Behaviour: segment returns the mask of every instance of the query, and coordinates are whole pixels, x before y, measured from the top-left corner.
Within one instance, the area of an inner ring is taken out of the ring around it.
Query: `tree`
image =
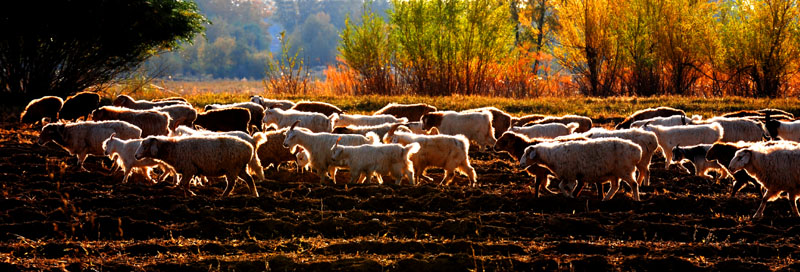
[[[368,94],[366,93],[390,94],[394,86],[391,71],[392,61],[394,49],[393,45],[389,40],[389,25],[378,15],[372,12],[372,2],[366,2],[361,17],[361,25],[354,25],[348,15],[345,20],[345,26],[341,34],[341,41],[338,49],[346,65],[358,73],[363,85],[355,86],[357,93]]]
[[[0,28],[4,31],[0,38],[0,84],[4,96],[27,98],[49,95],[65,96],[94,85],[107,82],[119,75],[136,67],[148,58],[159,52],[176,48],[181,41],[189,41],[202,30],[206,19],[198,13],[195,3],[187,1],[165,0],[86,0],[76,1],[63,0],[59,1],[3,1],[0,5]]]
[[[307,60],[309,66],[320,66],[325,64],[334,62],[336,54],[336,47],[339,40],[338,31],[330,22],[330,18],[325,12],[319,12],[309,16],[301,25],[297,26],[290,36],[293,43],[292,48],[303,48],[305,53],[303,57]]]

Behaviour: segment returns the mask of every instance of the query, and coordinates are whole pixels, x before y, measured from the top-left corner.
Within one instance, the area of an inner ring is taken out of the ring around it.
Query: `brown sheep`
[[[512,126],[522,126],[529,123],[543,119],[547,117],[546,115],[536,114],[530,114],[532,115],[527,115],[520,117],[512,117]]]
[[[298,111],[313,112],[321,113],[326,116],[329,116],[334,113],[341,114],[344,112],[341,109],[331,104],[320,102],[302,101],[295,104],[291,109]]]
[[[640,110],[634,113],[628,117],[622,122],[616,126],[616,129],[625,129],[630,128],[631,124],[636,121],[654,118],[655,117],[667,117],[675,115],[686,115],[683,110],[667,107],[658,107],[656,108],[651,108]]]
[[[241,131],[249,133],[250,114],[249,110],[242,108],[235,107],[233,108],[226,108],[206,111],[198,114],[197,118],[194,123],[195,126],[199,126],[205,129],[213,131]]]
[[[41,121],[44,117],[54,121],[58,119],[58,114],[64,101],[59,97],[53,96],[45,96],[40,98],[32,100],[21,114],[20,121],[22,123],[32,124]]]
[[[64,102],[58,117],[61,120],[75,120],[81,117],[88,118],[88,115],[92,113],[96,109],[97,109],[100,103],[100,97],[98,94],[91,92],[81,92],[67,98]]]
[[[733,143],[722,143],[720,142],[713,144],[706,154],[706,160],[715,160],[730,172],[729,166],[731,161],[734,157],[736,152],[749,146],[752,144],[744,143],[735,144]],[[735,181],[731,193],[731,197],[735,197],[736,193],[742,189],[747,183],[752,184],[758,188],[760,188],[760,186],[753,177],[749,175],[744,171],[739,171],[735,173],[732,173]]]
[[[204,110],[207,111],[214,109],[218,109],[236,107],[247,109],[250,113],[250,128],[255,127],[256,130],[260,130],[262,120],[264,117],[264,109],[261,105],[251,102],[240,102],[242,103],[226,104],[213,104],[205,106]]]
[[[136,126],[142,130],[142,137],[145,137],[153,135],[170,135],[169,124],[171,119],[167,113],[151,110],[134,110],[125,108],[109,106],[104,106],[92,112],[92,119],[96,121],[113,120],[118,120],[127,122]]]
[[[498,138],[511,127],[512,117],[507,113],[501,110],[494,107],[485,107],[481,108],[466,110],[462,112],[467,112],[488,111],[492,114],[493,118],[492,119],[492,125],[494,129],[495,138]]]
[[[433,106],[421,103],[413,104],[402,104],[390,103],[374,113],[373,115],[387,114],[392,115],[398,118],[406,118],[410,121],[420,121],[422,116],[429,112],[433,112],[437,111],[437,108]]]
[[[280,130],[254,133],[253,138],[257,142],[256,153],[264,170],[265,169],[272,165],[277,169],[280,164],[284,162],[295,161],[297,159],[296,155],[291,153],[289,149],[283,146],[286,135],[285,134],[290,128],[284,128]],[[302,148],[297,148],[298,153]]]

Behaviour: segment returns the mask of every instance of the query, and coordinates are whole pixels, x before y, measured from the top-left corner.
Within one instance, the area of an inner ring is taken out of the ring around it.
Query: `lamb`
[[[142,131],[137,127],[129,123],[122,121],[106,121],[100,122],[89,121],[77,123],[51,123],[43,127],[37,142],[40,146],[52,141],[68,151],[70,155],[76,155],[78,160],[78,166],[82,171],[86,171],[83,165],[83,163],[88,155],[100,156],[104,156],[105,152],[102,145],[103,141],[109,138],[112,134],[116,134],[118,138],[124,140],[140,138]]]
[[[593,129],[583,135],[587,138],[595,139],[604,138],[617,138],[629,140],[639,145],[642,150],[642,155],[640,161],[635,165],[639,173],[636,180],[640,185],[647,186],[649,185],[650,172],[649,167],[653,155],[658,148],[658,141],[657,137],[654,133],[638,129],[623,129],[615,130]]]
[[[296,163],[298,172],[301,171],[306,171],[310,170],[310,155],[305,150],[301,150],[303,149],[299,147],[296,153]]]
[[[539,139],[531,139],[521,134],[510,131],[503,134],[497,141],[493,148],[494,152],[506,152],[515,160],[519,161],[523,155],[525,150],[528,146],[535,145],[546,141]],[[549,185],[549,176],[553,174],[549,169],[537,164],[532,164],[529,166],[524,168],[528,174],[534,177],[533,184],[534,196],[538,198],[541,190],[552,192],[547,188]]]
[[[612,138],[605,138],[582,141],[554,142],[542,143],[527,147],[519,162],[522,167],[527,167],[533,164],[540,164],[549,169],[564,182],[571,182],[577,180],[577,184],[571,196],[576,197],[586,182],[600,184],[610,179],[611,187],[604,197],[603,201],[611,200],[619,188],[619,179],[623,180],[632,187],[634,200],[640,201],[639,192],[639,186],[634,177],[636,165],[641,160],[642,150],[638,145],[628,140]]]
[[[360,126],[375,126],[387,124],[402,123],[408,122],[408,119],[404,118],[397,118],[391,115],[359,115],[341,114],[336,118],[334,123],[334,127]]]
[[[679,145],[687,146],[701,144],[712,144],[718,141],[722,138],[723,129],[717,122],[712,124],[677,126],[672,127],[656,126],[650,126],[648,123],[643,126],[644,130],[652,132],[657,136],[659,145],[663,152],[666,160],[664,167],[668,169],[671,164],[673,155],[672,152],[673,148]]]
[[[533,114],[531,115],[527,115],[519,117],[512,117],[512,126],[523,126],[526,124],[537,121],[543,119],[547,117],[546,115],[537,114]]]
[[[181,136],[186,136],[195,135],[199,136],[203,135],[208,136],[222,135],[235,137],[243,140],[251,144],[254,148],[258,146],[258,142],[252,136],[247,133],[240,131],[236,131],[218,132],[203,130],[195,130],[191,128],[185,126],[181,126],[176,129],[175,134]],[[250,171],[256,174],[259,181],[264,179],[263,169],[260,163],[258,156],[254,156],[248,164],[248,167]]]
[[[264,109],[261,105],[251,102],[240,102],[242,103],[226,104],[222,105],[218,104],[205,105],[204,111],[208,111],[214,109],[219,109],[230,108],[234,107],[243,108],[248,110],[250,114],[250,127],[255,127],[256,130],[260,129],[261,125],[261,121],[264,116]]]
[[[100,103],[100,97],[98,94],[91,92],[81,92],[68,97],[64,102],[59,112],[58,119],[61,120],[76,120],[82,117],[85,119],[96,109],[97,109]]]
[[[796,167],[800,161],[800,146],[792,144],[771,144],[757,143],[747,148],[737,151],[728,168],[734,172],[740,170],[744,170],[755,178],[757,182],[766,189],[763,195],[760,205],[753,218],[758,218],[762,216],[766,203],[779,197],[781,192],[787,192],[789,196],[789,201],[793,212],[795,216],[800,216],[796,202],[798,197],[800,197],[800,167]]]
[[[213,131],[241,131],[249,133],[250,116],[250,112],[246,109],[234,107],[235,108],[228,108],[205,111],[206,112],[199,113],[194,123],[195,126],[199,126],[205,129]]]
[[[291,110],[286,111],[276,108],[264,110],[263,122],[265,127],[275,126],[278,129],[288,127],[299,121],[298,126],[311,130],[313,132],[331,132],[333,129],[333,124],[337,119],[337,115],[333,114],[328,117],[320,113],[306,112]]]
[[[640,128],[646,124],[662,126],[666,127],[669,126],[674,126],[689,125],[694,123],[692,122],[700,121],[699,117],[697,117],[690,119],[683,115],[675,115],[667,117],[656,117],[648,119],[636,121],[630,124],[629,128]]]
[[[269,99],[256,95],[250,97],[250,101],[257,104],[261,105],[264,109],[275,108],[279,108],[283,110],[288,110],[295,106],[294,102],[287,100],[279,100]]]
[[[165,171],[165,175],[169,172],[174,172],[170,167],[163,164],[156,160],[148,158],[138,160],[134,157],[136,151],[143,141],[142,139],[137,139],[123,140],[115,137],[114,133],[102,143],[105,155],[111,157],[116,157],[116,163],[121,166],[124,173],[124,177],[122,183],[126,183],[135,169],[145,170],[145,175],[149,181],[151,178],[151,170],[153,167],[162,166]],[[177,175],[175,174],[175,181],[177,184]]]
[[[441,134],[454,135],[462,134],[470,140],[476,142],[479,147],[483,149],[487,146],[491,146],[495,144],[494,129],[492,126],[492,114],[486,111],[466,113],[462,113],[451,111],[446,111],[442,112],[434,112],[425,114],[422,118],[423,125],[423,129],[426,130],[436,127]]]
[[[552,117],[552,116],[536,121],[532,124],[526,124],[526,126],[537,124],[560,123],[566,125],[574,122],[579,124],[579,126],[574,132],[578,133],[582,133],[587,131],[592,128],[592,120],[589,118],[584,116],[570,115],[566,115],[559,117]]]
[[[411,185],[415,185],[414,174],[410,157],[419,151],[420,147],[419,143],[414,143],[404,146],[400,144],[384,144],[380,143],[355,146],[340,146],[337,142],[332,149],[331,161],[345,165],[350,169],[351,177],[350,184],[355,182],[362,183],[366,178],[379,173],[379,183],[383,183],[381,176],[391,176],[396,179],[396,184],[400,185],[404,177],[408,179]]]
[[[546,138],[550,139],[571,134],[579,127],[579,123],[570,123],[566,125],[559,123],[549,123],[547,124],[537,124],[532,126],[522,127],[511,127],[509,131],[517,133],[522,134],[529,138]]]
[[[296,160],[296,154],[292,154],[289,149],[283,146],[283,143],[285,139],[285,134],[288,130],[288,127],[277,131],[258,132],[253,135],[253,139],[257,142],[256,149],[257,156],[263,169],[273,166],[277,169],[280,163],[292,161]]]
[[[706,159],[709,160],[716,161],[725,168],[729,175],[732,175],[735,181],[731,192],[731,197],[735,197],[736,193],[741,190],[741,188],[748,184],[752,184],[755,186],[760,187],[753,177],[747,174],[746,171],[742,171],[732,172],[728,167],[735,154],[737,151],[748,147],[752,145],[751,143],[724,143],[720,142],[713,144],[706,154]]]
[[[194,136],[166,138],[166,137],[151,136],[144,139],[134,155],[136,159],[152,158],[166,163],[173,167],[182,177],[179,183],[187,191],[191,192],[188,187],[191,180],[197,175],[209,177],[226,176],[226,187],[222,196],[228,196],[233,189],[238,177],[243,178],[253,196],[259,197],[253,178],[246,171],[248,164],[254,156],[254,147],[249,143],[236,137],[217,135],[214,136]]]
[[[192,107],[188,105],[177,104],[175,105],[160,107],[153,108],[153,110],[166,113],[170,116],[169,130],[174,131],[179,126],[192,126],[198,115],[197,111]]]
[[[770,116],[772,115],[767,115],[766,118],[765,127],[769,134],[773,139],[779,139],[791,141],[800,142],[800,121],[791,121],[791,122],[775,120]]]
[[[135,100],[131,97],[126,95],[120,95],[113,101],[112,105],[114,106],[127,108],[141,110],[147,110],[152,109],[158,107],[163,107],[172,105],[185,104],[189,104],[184,100],[168,100],[153,102],[155,101],[141,100]]]
[[[706,123],[719,123],[723,129],[723,138],[719,141],[724,142],[737,142],[741,141],[750,142],[755,142],[760,141],[767,136],[763,125],[756,121],[745,118],[716,117],[697,123],[701,124]]]
[[[696,145],[683,147],[677,146],[673,148],[672,152],[674,156],[672,160],[675,164],[685,159],[690,161],[695,166],[695,175],[709,178],[713,177],[707,174],[709,170],[720,170],[722,175],[727,175],[727,171],[717,161],[705,159],[707,154],[712,145],[710,144],[700,144]]]
[[[397,118],[405,118],[410,121],[420,121],[422,116],[428,113],[437,111],[436,107],[429,105],[420,103],[416,104],[402,104],[390,103],[382,108],[375,112],[374,115],[381,115],[386,114],[394,116]]]
[[[314,112],[322,114],[326,116],[330,116],[335,113],[338,114],[342,114],[343,112],[341,109],[331,104],[320,102],[302,101],[295,104],[291,109],[297,111],[310,112]]]
[[[390,123],[374,126],[358,126],[336,127],[331,133],[338,134],[354,134],[367,135],[367,133],[372,132],[378,135],[379,138],[383,138],[396,124]],[[412,131],[404,126],[399,127],[408,132]]]
[[[685,116],[686,114],[683,110],[667,107],[658,107],[656,108],[651,108],[640,110],[634,113],[628,117],[622,122],[616,126],[616,129],[624,129],[631,128],[631,123],[641,120],[651,119],[655,117],[667,117],[677,115]]]
[[[30,101],[20,116],[20,123],[32,124],[43,120],[44,119],[48,119],[53,121],[58,120],[58,114],[64,101],[59,97],[53,96],[45,96],[40,98]]]
[[[425,176],[425,172],[428,168],[435,167],[444,169],[445,174],[440,184],[448,185],[453,181],[456,171],[463,173],[468,177],[470,185],[474,186],[477,184],[475,169],[470,165],[468,153],[469,145],[469,141],[462,135],[451,136],[449,135],[419,135],[399,130],[399,125],[393,125],[393,128],[381,139],[385,143],[396,143],[404,145],[408,145],[415,143],[420,144],[420,150],[411,156],[410,160],[413,164],[414,172],[416,174],[417,184],[422,178],[432,182],[432,178]]]
[[[171,119],[167,113],[151,110],[135,110],[124,108],[109,106],[104,106],[92,112],[92,119],[97,121],[110,120],[118,120],[127,122],[139,127],[142,131],[142,136],[144,137],[154,135],[170,135],[169,124]]]
[[[494,134],[495,138],[498,138],[511,127],[512,117],[507,113],[501,110],[494,107],[485,107],[481,108],[473,109],[462,111],[463,112],[470,112],[489,111],[493,115],[492,122],[492,126],[494,129]]]

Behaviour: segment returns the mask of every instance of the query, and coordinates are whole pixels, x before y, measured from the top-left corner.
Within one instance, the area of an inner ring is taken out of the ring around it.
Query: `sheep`
[[[789,196],[789,201],[793,212],[795,216],[800,216],[796,202],[798,197],[800,197],[800,167],[796,167],[800,161],[800,146],[792,144],[771,144],[757,143],[736,152],[734,158],[730,161],[729,169],[734,172],[740,170],[745,170],[748,174],[752,175],[755,179],[765,190],[759,207],[752,218],[758,218],[762,216],[766,203],[779,197],[781,192],[787,192]]]
[[[410,157],[419,151],[420,147],[419,143],[414,143],[404,146],[400,144],[384,144],[380,143],[355,146],[340,146],[337,142],[332,149],[331,161],[347,166],[350,170],[351,176],[350,183],[362,183],[367,178],[375,174],[379,174],[378,179],[380,184],[384,183],[381,176],[391,176],[396,179],[396,184],[400,185],[404,177],[408,179],[410,184],[415,186],[414,173]]]
[[[295,128],[300,121],[296,121],[285,133],[285,138],[283,142],[283,146],[293,151],[299,146],[309,153],[310,157],[310,167],[320,178],[320,183],[325,183],[330,179],[334,184],[337,168],[341,165],[331,161],[331,149],[338,140],[341,145],[357,145],[378,143],[379,139],[373,133],[368,136],[342,134],[320,133],[316,133],[304,128]]]
[[[182,97],[167,97],[165,98],[161,98],[153,99],[152,102],[172,101],[178,101],[182,102],[186,104],[190,104],[188,100]]]
[[[644,130],[652,132],[657,136],[659,146],[663,152],[666,160],[665,164],[665,168],[669,168],[671,164],[673,155],[672,151],[675,146],[681,145],[685,146],[701,144],[712,144],[718,141],[722,138],[723,130],[721,126],[717,123],[712,124],[692,125],[669,127],[659,126],[650,126],[648,123],[643,126]]]
[[[422,118],[423,125],[423,129],[426,130],[436,127],[441,134],[454,135],[462,134],[470,140],[476,142],[479,148],[483,150],[487,146],[493,146],[496,140],[494,133],[494,129],[492,126],[492,114],[486,111],[465,113],[461,113],[452,111],[445,111],[441,112],[434,112],[425,114]]]
[[[254,127],[258,130],[261,126],[261,121],[264,116],[264,107],[258,104],[251,102],[240,102],[242,103],[226,104],[222,105],[218,104],[205,105],[204,110],[205,111],[216,109],[230,108],[234,107],[243,108],[248,110],[250,114],[250,127]]]
[[[374,115],[379,115],[386,114],[394,116],[398,118],[405,118],[410,121],[420,121],[422,116],[428,113],[437,111],[437,108],[433,106],[421,103],[415,104],[402,104],[390,103],[382,108],[375,112]]]
[[[181,100],[167,100],[157,101],[139,100],[135,100],[131,97],[126,95],[119,95],[112,103],[113,106],[121,107],[140,110],[145,110],[152,109],[157,107],[161,107],[173,105],[184,104],[188,104],[185,99]]]
[[[143,141],[142,139],[134,139],[124,140],[114,137],[116,136],[113,132],[112,135],[102,143],[103,150],[105,155],[111,157],[116,157],[116,163],[121,166],[124,173],[124,177],[122,183],[127,183],[128,179],[135,169],[140,169],[145,170],[145,174],[148,180],[152,180],[150,177],[152,167],[162,166],[165,171],[165,175],[171,172],[175,173],[171,168],[156,160],[148,158],[138,160],[134,157],[136,151]],[[176,184],[177,182],[177,175],[174,175],[175,179]]]
[[[774,139],[780,139],[790,141],[800,142],[800,121],[791,121],[791,122],[775,120],[770,115],[766,115],[765,127],[771,138]]]
[[[684,116],[686,115],[683,110],[667,107],[658,107],[656,108],[650,108],[637,111],[620,123],[614,128],[619,129],[624,129],[631,128],[631,124],[636,121],[650,119],[656,117],[667,117],[675,115],[679,115]]]
[[[507,113],[501,110],[494,107],[485,107],[479,108],[466,110],[461,112],[470,112],[489,111],[492,115],[492,126],[494,129],[494,134],[495,138],[498,138],[511,127],[512,117]]]
[[[763,114],[759,112],[752,110],[739,110],[741,111],[730,112],[720,115],[723,117],[732,117],[730,118],[739,117],[759,117],[763,116]]]
[[[579,123],[570,123],[566,125],[559,123],[550,123],[546,124],[537,124],[532,126],[522,127],[511,127],[509,131],[517,133],[522,134],[529,138],[547,138],[551,139],[557,137],[571,134],[579,127]]]
[[[647,186],[649,185],[650,172],[649,167],[653,155],[658,148],[658,141],[657,137],[653,132],[649,132],[641,129],[621,129],[617,130],[593,129],[588,132],[584,133],[584,137],[592,139],[607,138],[617,138],[629,140],[639,145],[642,150],[642,155],[640,161],[635,165],[639,173],[636,180],[640,185]]]
[[[296,160],[297,170],[300,171],[308,171],[310,168],[310,155],[304,149],[303,151],[301,147],[296,150]]]
[[[700,118],[697,116],[691,119],[686,117],[685,115],[675,115],[667,117],[657,117],[636,121],[629,125],[630,128],[640,128],[646,124],[662,126],[674,126],[689,125],[700,121]]]
[[[438,135],[439,133],[438,129],[434,127],[428,130],[425,130],[422,121],[415,121],[413,122],[409,122],[404,124],[404,126],[416,134],[431,135]]]
[[[697,145],[682,147],[679,145],[673,148],[672,152],[673,154],[672,162],[677,163],[685,159],[690,161],[695,166],[695,175],[709,178],[713,177],[707,174],[709,170],[719,170],[721,174],[727,176],[727,172],[723,167],[723,166],[716,161],[706,159],[707,154],[712,145],[710,144],[701,144]],[[688,173],[688,169],[685,169]]]
[[[291,110],[307,112],[314,112],[322,114],[326,116],[330,116],[335,113],[338,114],[342,114],[343,112],[341,109],[331,104],[320,102],[302,101],[295,104],[291,109]]]
[[[493,147],[494,152],[507,152],[513,159],[518,161],[523,155],[526,147],[540,143],[545,142],[543,139],[531,139],[521,134],[516,133],[512,131],[507,131],[497,141]],[[534,177],[533,182],[534,196],[538,197],[541,190],[552,192],[547,188],[549,185],[549,176],[553,174],[549,169],[537,164],[533,164],[524,168],[528,174]],[[577,138],[574,140],[582,140]]]
[[[125,121],[134,125],[142,129],[142,137],[154,135],[170,135],[169,124],[171,120],[168,114],[159,111],[151,110],[135,110],[111,106],[104,106],[92,112],[92,119],[96,121],[115,120]]]
[[[765,109],[756,110],[763,115],[781,116],[785,116],[789,118],[789,119],[793,119],[796,117],[791,113],[778,109],[765,108]]]
[[[543,119],[547,117],[546,115],[537,114],[533,114],[531,115],[527,115],[519,117],[512,117],[512,126],[523,126],[526,124],[537,121]]]
[[[737,142],[741,141],[750,142],[755,142],[760,141],[767,136],[763,125],[756,121],[745,118],[716,117],[701,122],[697,122],[698,124],[709,123],[719,123],[723,129],[723,138],[719,141],[724,142]]]
[[[572,197],[577,197],[586,182],[600,184],[610,179],[611,187],[604,197],[603,201],[611,200],[619,188],[619,179],[623,180],[632,187],[634,200],[640,201],[639,192],[639,186],[634,177],[636,165],[641,160],[642,150],[638,145],[630,141],[616,138],[604,138],[602,139],[592,139],[583,141],[551,142],[537,144],[526,148],[520,160],[521,167],[527,167],[533,164],[539,164],[551,170],[556,176],[564,181],[569,182],[577,180],[577,184],[572,193]]]
[[[574,132],[578,133],[582,133],[587,131],[591,129],[593,124],[591,119],[587,117],[583,116],[573,115],[565,115],[560,117],[556,117],[550,116],[543,119],[524,125],[527,126],[538,124],[559,123],[566,125],[575,122],[579,124],[579,126]]]
[[[43,120],[44,119],[48,119],[54,121],[58,119],[58,114],[64,101],[59,97],[53,96],[45,96],[40,98],[30,101],[20,116],[20,123],[32,124]]]
[[[277,131],[258,132],[253,135],[254,140],[257,142],[256,150],[257,156],[263,169],[273,166],[277,169],[280,163],[292,161],[296,160],[296,154],[292,154],[289,149],[283,146],[283,143],[285,139],[285,134],[288,130],[288,127]],[[301,152],[298,149],[297,152]]]
[[[240,131],[236,131],[218,132],[203,130],[195,130],[191,128],[185,126],[181,126],[176,129],[175,134],[180,136],[201,135],[211,136],[220,135],[224,135],[229,136],[236,137],[245,141],[251,144],[255,149],[258,145],[258,143],[254,137],[247,133]],[[258,180],[263,180],[264,178],[263,169],[258,156],[254,156],[248,164],[249,170],[257,175]]]
[[[397,118],[391,115],[383,114],[385,115],[358,115],[342,114],[335,117],[334,127],[346,127],[351,125],[354,126],[375,126],[387,124],[402,123],[408,122],[408,119],[404,118]]]
[[[291,126],[295,122],[299,121],[298,126],[311,130],[313,132],[331,132],[333,129],[333,125],[337,118],[336,114],[329,115],[329,117],[319,113],[297,111],[295,110],[288,110],[286,111],[276,108],[265,110],[262,121],[265,127],[275,126],[279,129]]]
[[[294,102],[287,100],[279,100],[269,99],[256,95],[250,97],[250,101],[257,104],[261,105],[264,109],[275,108],[279,108],[283,110],[288,110],[295,106]]]
[[[118,138],[126,140],[140,138],[142,133],[141,129],[129,123],[122,121],[105,121],[101,122],[88,121],[77,123],[51,123],[44,126],[37,141],[40,146],[52,141],[68,151],[70,155],[76,155],[78,160],[78,166],[80,170],[85,171],[83,163],[88,155],[100,156],[104,156],[105,152],[102,145],[103,141],[109,138],[112,134],[116,134]]]
[[[333,129],[332,133],[337,134],[354,134],[367,135],[367,133],[372,132],[378,135],[379,138],[383,138],[396,124],[390,123],[374,126],[357,126],[337,127]],[[408,132],[412,131],[404,126],[399,127]]]
[[[226,108],[206,111],[198,114],[194,124],[195,125],[211,131],[241,131],[249,133],[250,113],[247,109],[239,108],[233,107],[235,108]]]
[[[76,120],[83,116],[85,120],[95,109],[97,109],[100,103],[100,97],[98,94],[91,92],[81,92],[68,97],[64,102],[59,112],[58,119],[61,120]]]
[[[420,135],[402,131],[397,123],[381,140],[385,143],[396,143],[404,145],[415,143],[420,144],[420,150],[410,157],[416,175],[417,183],[423,179],[430,181],[433,180],[425,175],[425,172],[428,168],[435,167],[444,169],[445,174],[440,184],[448,185],[454,180],[456,170],[467,175],[470,185],[474,186],[477,185],[475,169],[470,165],[468,153],[469,147],[469,141],[462,135],[450,136],[452,135]]]
[[[222,196],[228,196],[234,188],[238,177],[243,178],[253,196],[258,197],[258,193],[253,179],[246,171],[248,164],[254,156],[254,147],[249,143],[233,136],[216,135],[212,136],[191,136],[166,138],[168,137],[150,136],[144,139],[134,155],[136,159],[152,158],[167,163],[178,173],[182,175],[179,185],[183,186],[184,190],[190,192],[189,183],[195,176],[200,175],[208,177],[225,176],[226,180],[226,186]]]
[[[721,142],[713,144],[706,154],[706,159],[716,161],[725,168],[729,175],[732,175],[735,180],[732,187],[731,197],[735,197],[736,193],[743,187],[749,183],[757,187],[760,187],[753,177],[747,174],[746,171],[741,171],[733,172],[728,167],[736,152],[752,145],[751,143],[724,143]]]
[[[197,111],[192,107],[188,105],[177,104],[172,106],[156,107],[152,109],[154,110],[168,114],[170,118],[169,129],[173,132],[179,126],[192,126],[198,115]]]

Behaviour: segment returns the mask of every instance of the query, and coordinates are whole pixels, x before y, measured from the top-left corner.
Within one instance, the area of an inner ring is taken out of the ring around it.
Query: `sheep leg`
[[[260,164],[256,155],[248,164],[248,166],[252,172],[254,172],[259,180],[264,180],[264,174],[263,169]]]
[[[442,180],[439,185],[441,186],[442,185],[449,186],[449,185],[453,180],[455,176],[454,171],[450,170],[445,170],[445,174]]]
[[[405,174],[406,174],[406,178],[407,178],[411,186],[416,186],[415,178],[414,176],[415,172],[412,170],[407,170]]]
[[[623,179],[628,185],[632,187],[632,191],[633,197],[635,201],[641,201],[640,198],[639,185],[636,181],[634,177],[634,173],[630,173],[632,174],[629,176],[624,176]]]
[[[759,218],[763,216],[763,212],[765,208],[765,206],[769,199],[770,199],[776,196],[781,192],[777,190],[771,192],[768,188],[765,193],[763,195],[760,205],[757,210],[753,217],[754,218]]]
[[[196,176],[193,174],[185,174],[179,179],[178,186],[182,187],[185,197],[187,192],[192,196],[196,195],[189,189],[189,184],[191,181]]]
[[[563,180],[559,182],[559,186],[558,186],[564,196],[572,197],[572,189],[567,187],[569,184]],[[572,188],[574,188],[573,186]]]
[[[577,184],[573,190],[570,195],[573,198],[577,198],[580,194],[585,184],[583,180],[579,180],[578,179]]]
[[[226,184],[226,186],[222,195],[224,197],[229,196],[235,187],[237,179],[237,176],[227,175],[224,177]]]
[[[259,195],[257,191],[257,186],[256,188],[255,182],[252,176],[248,173],[247,173],[246,169],[243,169],[239,176],[241,178],[244,180],[250,191],[253,196],[258,197],[259,197]]]
[[[132,173],[133,172],[132,169],[128,168],[129,169],[124,169],[124,177],[122,183],[125,184],[128,182],[129,177]]]
[[[77,155],[79,171],[83,172],[87,172],[89,171],[85,168],[84,167],[84,163],[88,155],[88,154],[83,153]]]
[[[800,217],[800,211],[798,211],[797,202],[798,195],[791,193],[789,193],[789,199],[791,208],[794,215]]]
[[[650,170],[649,169],[649,161],[645,162],[640,162],[640,163],[637,167],[638,173],[637,180],[636,180],[640,185],[647,186],[649,185]]]
[[[735,196],[743,187],[747,185],[747,177],[744,175],[748,175],[742,171],[738,171],[740,172],[734,173],[734,180],[733,187],[731,193],[731,197],[735,197]]]
[[[467,163],[465,163],[467,164],[461,167],[462,171],[463,172],[467,174],[468,178],[469,181],[472,187],[476,187],[477,185],[476,174],[475,170],[472,166]]]
[[[612,180],[611,186],[609,190],[605,195],[602,201],[606,201],[611,199],[616,193],[619,189],[620,185],[619,179],[614,179],[616,180]],[[636,188],[636,192],[638,193],[638,187],[634,187]]]
[[[359,184],[363,183],[366,178],[366,175],[360,171],[354,170],[356,169],[351,169],[351,174],[350,181],[347,183],[354,184]]]

